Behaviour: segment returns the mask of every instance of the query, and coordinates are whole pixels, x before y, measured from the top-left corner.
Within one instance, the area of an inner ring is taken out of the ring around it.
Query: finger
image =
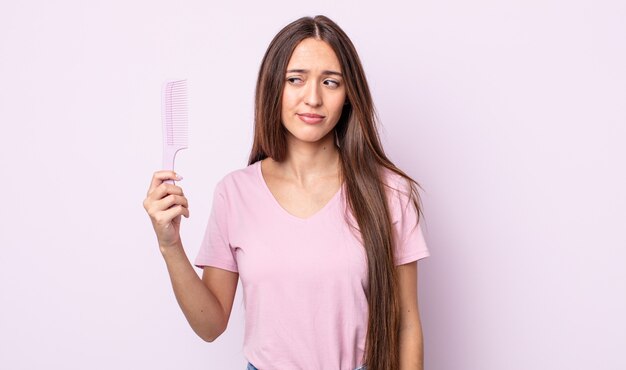
[[[180,186],[174,185],[167,183],[163,182],[155,188],[152,192],[148,194],[148,198],[152,199],[152,201],[159,200],[170,194],[184,195],[183,190]]]
[[[154,202],[154,205],[157,210],[166,210],[170,208],[175,205],[181,205],[186,208],[188,208],[188,201],[185,197],[178,195],[170,194],[160,200]]]
[[[175,180],[177,181],[182,180],[182,176],[178,178],[175,171],[167,170],[162,170],[154,172],[147,194],[149,194],[158,186],[166,180]]]
[[[150,214],[169,208],[169,206],[163,206],[168,202],[162,202],[162,200],[166,198],[170,195],[175,195],[183,197],[186,205],[187,200],[182,192],[182,188],[167,183],[163,183],[155,189],[144,199],[143,204],[144,209]]]
[[[163,226],[168,224],[176,217],[187,212],[184,211],[184,207],[178,205],[169,209],[159,212],[155,215],[155,219],[156,223]]]

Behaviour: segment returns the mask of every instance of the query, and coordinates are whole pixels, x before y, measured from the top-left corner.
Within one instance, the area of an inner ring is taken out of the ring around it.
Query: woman
[[[188,204],[181,187],[162,182],[177,177],[172,171],[155,171],[144,205],[151,218],[178,302],[193,330],[204,340],[211,342],[226,330],[239,277],[244,290],[245,324],[244,352],[250,370],[333,369],[360,370],[423,369],[422,334],[417,301],[417,260],[429,255],[419,224],[421,209],[415,181],[400,170],[385,156],[378,136],[372,99],[361,63],[352,42],[334,22],[323,16],[301,18],[284,27],[271,42],[261,64],[256,87],[254,140],[247,167],[227,173],[216,185],[210,218],[194,265],[204,270],[200,280],[185,254],[179,234],[181,215],[189,217]]]

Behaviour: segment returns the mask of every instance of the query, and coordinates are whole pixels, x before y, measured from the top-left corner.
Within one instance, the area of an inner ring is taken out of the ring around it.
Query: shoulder
[[[225,195],[234,191],[245,191],[252,187],[258,186],[258,169],[259,161],[246,166],[232,170],[223,175],[216,185],[216,191],[217,191]]]
[[[411,181],[403,176],[383,166],[382,171],[382,181],[383,179],[387,199],[391,214],[393,220],[397,220],[401,214],[405,213],[412,202],[414,196]]]
[[[382,167],[382,180],[385,186],[386,192],[392,196],[397,197],[410,196],[411,190],[411,186],[410,181],[403,176],[385,167]]]

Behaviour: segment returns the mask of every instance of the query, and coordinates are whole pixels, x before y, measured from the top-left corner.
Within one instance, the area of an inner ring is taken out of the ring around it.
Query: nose
[[[322,98],[320,92],[320,88],[318,84],[312,79],[307,85],[304,94],[305,94],[304,99],[305,104],[312,106],[320,106],[322,103]]]

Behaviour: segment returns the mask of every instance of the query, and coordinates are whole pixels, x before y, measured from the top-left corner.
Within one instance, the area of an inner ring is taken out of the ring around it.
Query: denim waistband
[[[259,370],[254,365],[249,362],[248,363],[246,370]],[[362,365],[355,369],[356,370],[365,370],[368,368],[364,365]]]

